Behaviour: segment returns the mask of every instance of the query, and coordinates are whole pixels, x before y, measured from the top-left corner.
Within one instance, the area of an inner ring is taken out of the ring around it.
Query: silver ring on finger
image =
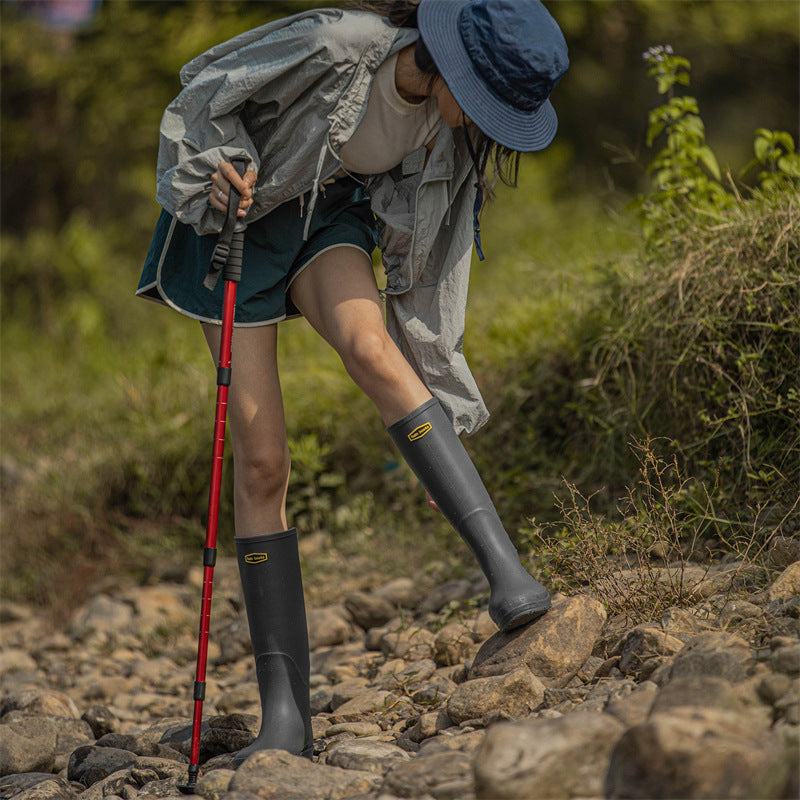
[[[222,190],[218,190],[217,194],[219,199],[222,200],[224,196]]]

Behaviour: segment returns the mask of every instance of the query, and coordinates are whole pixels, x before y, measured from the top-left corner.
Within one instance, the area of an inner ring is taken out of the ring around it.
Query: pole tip
[[[188,768],[188,774],[186,783],[178,785],[177,788],[183,795],[191,795],[195,793],[199,771],[199,765],[191,764]]]

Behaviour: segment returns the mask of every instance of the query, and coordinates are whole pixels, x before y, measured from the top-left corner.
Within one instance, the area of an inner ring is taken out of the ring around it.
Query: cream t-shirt
[[[418,104],[408,102],[400,96],[395,81],[397,54],[393,54],[376,71],[365,114],[350,139],[342,148],[340,153],[344,168],[350,172],[366,174],[376,174],[390,170],[401,162],[405,157],[433,139],[442,121],[435,98],[429,98]]]

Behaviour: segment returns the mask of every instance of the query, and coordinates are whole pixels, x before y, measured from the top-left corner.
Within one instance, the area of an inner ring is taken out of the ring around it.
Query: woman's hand
[[[256,182],[257,174],[250,169],[241,177],[230,162],[220,162],[218,169],[212,176],[212,188],[209,200],[209,204],[220,211],[227,212],[230,187],[232,183],[241,196],[237,216],[243,219],[252,203],[252,189]]]

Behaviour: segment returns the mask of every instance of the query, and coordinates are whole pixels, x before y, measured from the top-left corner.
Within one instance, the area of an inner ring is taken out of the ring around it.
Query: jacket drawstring
[[[468,150],[476,171],[477,179],[475,184],[476,194],[473,209],[473,236],[477,254],[480,261],[484,260],[485,258],[482,248],[479,215],[483,205],[484,193],[484,188],[483,183],[485,170],[487,165],[490,148],[486,147],[482,158],[480,162],[476,153],[464,118],[464,134]]]
[[[320,178],[324,160],[327,150],[327,140],[321,149],[318,161],[316,173],[313,184],[309,202],[303,236],[303,241],[307,241],[309,234],[311,218],[317,201],[320,187]]]

